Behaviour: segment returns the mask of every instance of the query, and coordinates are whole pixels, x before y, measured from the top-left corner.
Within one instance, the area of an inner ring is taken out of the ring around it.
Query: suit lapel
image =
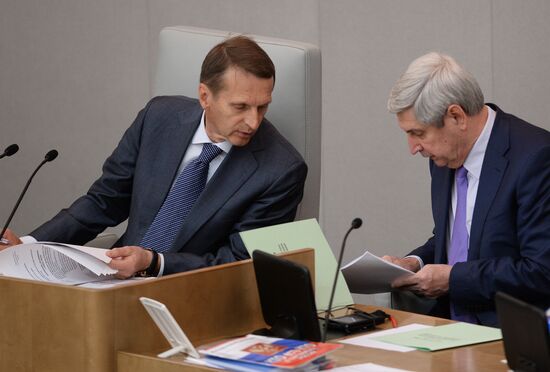
[[[451,203],[451,197],[452,185],[454,181],[454,171],[446,167],[439,168],[433,164],[433,180],[434,184],[432,192],[432,201],[434,214],[435,228],[434,234],[435,236],[435,252],[434,263],[447,263],[447,253],[446,244],[449,216],[449,210]]]
[[[472,221],[470,232],[470,240],[469,245],[468,260],[478,259],[480,253],[479,248],[484,225],[488,213],[499,188],[506,169],[508,165],[508,161],[504,156],[509,147],[509,124],[502,118],[503,114],[501,111],[497,111],[497,115],[487,147],[484,158],[477,194]]]
[[[200,108],[189,113],[181,112],[177,113],[176,117],[168,122],[165,129],[156,141],[159,147],[156,152],[156,156],[152,164],[151,181],[149,184],[149,189],[146,195],[150,198],[148,211],[150,211],[143,222],[143,226],[145,226],[145,232],[151,224],[162,205],[171,187],[185,153],[200,122],[202,111]],[[164,149],[170,149],[168,152]]]

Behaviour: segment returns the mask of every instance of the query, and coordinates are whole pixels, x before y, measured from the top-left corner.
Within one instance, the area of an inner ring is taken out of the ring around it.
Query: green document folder
[[[411,347],[426,351],[434,351],[451,348],[475,344],[503,339],[500,329],[460,322],[456,323],[412,331],[377,337],[372,337],[376,340],[399,345]]]
[[[328,306],[337,265],[336,259],[316,219],[309,219],[241,232],[240,235],[250,255],[255,249],[274,254],[304,248],[313,248],[315,252],[315,284],[316,304],[318,311],[325,311]],[[351,294],[343,277],[340,272],[333,302],[333,308],[343,307],[354,303]]]

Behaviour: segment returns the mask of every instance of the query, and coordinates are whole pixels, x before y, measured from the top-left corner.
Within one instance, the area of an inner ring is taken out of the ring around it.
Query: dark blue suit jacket
[[[87,193],[46,223],[30,234],[38,240],[82,244],[92,239],[107,227],[117,225],[128,218],[127,231],[114,246],[138,245],[161,206],[171,186],[187,148],[201,119],[202,109],[197,100],[173,96],[153,98],[139,114],[103,167],[103,174],[91,187]],[[211,265],[229,262],[249,257],[238,235],[240,231],[292,221],[302,197],[307,168],[301,156],[265,118],[256,134],[245,147],[233,147],[209,182],[188,216],[171,249],[165,255],[165,274],[189,270]]]
[[[455,264],[450,273],[449,295],[439,299],[434,315],[448,316],[449,296],[455,306],[459,305],[476,316],[481,324],[496,325],[497,321],[494,304],[494,296],[497,291],[502,291],[544,308],[550,307],[550,133],[502,111],[497,106],[489,104],[497,113],[495,121],[483,162],[477,197],[474,209],[467,262]],[[437,167],[430,161],[432,179],[431,188],[433,217],[435,222],[434,235],[426,244],[410,253],[421,257],[425,264],[447,264],[446,238],[452,186],[454,179],[454,170],[444,167]]]

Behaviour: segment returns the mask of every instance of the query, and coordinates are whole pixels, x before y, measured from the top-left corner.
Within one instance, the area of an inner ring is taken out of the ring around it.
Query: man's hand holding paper
[[[408,257],[402,258],[394,256],[390,256],[386,255],[380,258],[387,261],[395,265],[397,265],[403,268],[412,272],[416,272],[420,270],[421,268],[420,263],[417,258],[413,257]]]
[[[444,264],[430,264],[425,266],[413,275],[409,276],[403,276],[396,279],[392,282],[392,288],[406,289],[429,298],[436,298],[445,294],[449,291],[449,279],[452,266]]]

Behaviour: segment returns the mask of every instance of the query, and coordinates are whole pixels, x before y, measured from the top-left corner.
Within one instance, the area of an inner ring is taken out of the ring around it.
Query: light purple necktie
[[[468,180],[467,176],[468,172],[466,168],[461,167],[456,170],[456,183],[457,199],[450,247],[448,253],[448,262],[451,266],[458,262],[463,262],[467,261],[468,255],[469,236],[466,224],[466,211],[468,184]],[[452,301],[450,305],[451,315],[451,319],[459,321],[477,324],[477,320],[472,314],[465,312],[458,314]]]
[[[469,235],[466,225],[466,210],[468,185],[467,170],[463,167],[461,167],[456,170],[456,186],[457,196],[456,209],[453,226],[450,248],[448,254],[448,262],[451,266],[458,262],[464,262],[467,260]]]

